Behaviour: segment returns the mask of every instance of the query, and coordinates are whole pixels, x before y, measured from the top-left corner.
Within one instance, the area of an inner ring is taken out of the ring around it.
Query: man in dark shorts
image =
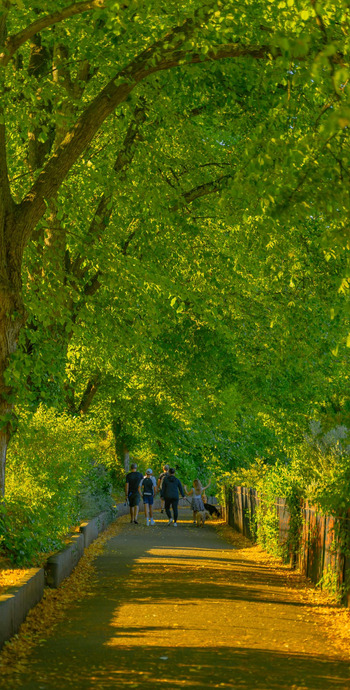
[[[126,498],[129,502],[130,512],[130,522],[133,523],[138,524],[137,520],[139,509],[139,505],[141,498],[141,492],[139,489],[143,476],[140,472],[137,471],[137,466],[134,462],[131,465],[131,471],[126,475],[125,494]]]

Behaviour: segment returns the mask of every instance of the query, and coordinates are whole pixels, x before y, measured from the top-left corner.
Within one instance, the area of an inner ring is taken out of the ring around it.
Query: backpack
[[[150,494],[154,495],[153,494],[153,484],[152,479],[151,479],[147,477],[145,478],[144,478],[142,483],[143,489],[143,493]]]

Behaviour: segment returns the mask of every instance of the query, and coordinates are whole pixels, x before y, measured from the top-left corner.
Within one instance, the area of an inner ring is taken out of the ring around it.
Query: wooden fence
[[[299,528],[292,535],[291,522],[291,516],[285,498],[277,497],[273,506],[264,507],[263,496],[259,496],[256,490],[243,487],[226,488],[224,512],[224,517],[227,523],[249,538],[254,539],[259,536],[259,531],[263,528],[259,521],[259,515],[266,510],[271,510],[276,519],[276,524],[278,532],[278,543],[291,566],[299,568],[301,572],[315,583],[328,584],[332,579],[333,585],[341,594],[341,599],[343,604],[350,607],[350,510],[342,517],[324,516],[315,506],[309,505],[308,501],[302,501],[300,505],[300,515]],[[342,534],[341,546],[337,537],[340,530]],[[257,512],[258,505],[262,509]]]

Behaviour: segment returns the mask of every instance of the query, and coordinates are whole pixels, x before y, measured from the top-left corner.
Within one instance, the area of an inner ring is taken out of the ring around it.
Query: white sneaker
[[[175,521],[174,523],[174,527],[177,527],[177,523]]]
[[[169,525],[173,523],[173,519],[169,519],[168,524]]]
[[[155,522],[153,518],[151,518],[150,521],[150,525],[155,525]]]
[[[149,526],[150,522],[149,519],[146,519],[146,526]]]

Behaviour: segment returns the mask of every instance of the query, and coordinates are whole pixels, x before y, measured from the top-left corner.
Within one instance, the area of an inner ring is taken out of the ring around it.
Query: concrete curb
[[[119,517],[124,514],[121,510],[125,506],[121,504],[117,506],[118,511],[116,517],[109,511],[105,511],[101,513],[97,516],[89,521],[81,523],[80,527],[80,531],[83,535],[84,539],[84,548],[87,548],[98,536],[101,532],[105,530],[110,523],[117,517]]]
[[[29,610],[35,606],[43,597],[45,581],[43,568],[34,568],[30,570],[29,575],[25,577],[15,586],[7,590],[6,593],[0,596],[0,650],[5,641],[18,632],[20,626],[25,619]]]
[[[16,634],[24,621],[30,609],[34,607],[43,597],[45,584],[52,588],[57,588],[64,579],[69,576],[80,559],[85,550],[108,526],[112,522],[117,518],[129,513],[129,506],[122,503],[116,505],[117,511],[116,517],[111,511],[105,511],[91,520],[80,524],[80,533],[72,535],[69,545],[49,558],[44,567],[31,569],[29,575],[22,580],[15,586],[7,590],[5,594],[0,595],[0,650],[6,640]],[[189,505],[186,499],[180,499],[179,505],[185,507]],[[155,509],[160,509],[160,499],[156,498],[154,502]]]
[[[45,584],[50,587],[57,588],[64,579],[69,576],[83,554],[85,549],[112,521],[129,511],[128,507],[120,503],[116,517],[111,511],[105,511],[88,522],[83,522],[80,527],[81,533],[72,535],[70,544],[64,549],[50,557],[43,568],[34,568],[30,570],[29,574],[15,586],[8,589],[0,598],[0,649],[7,640],[17,633],[28,613],[43,597]]]
[[[74,568],[77,564],[84,552],[84,534],[75,534],[77,535],[72,535],[70,544],[62,550],[56,553],[48,559],[44,567],[46,584],[52,588],[57,588],[65,578],[69,576]]]

